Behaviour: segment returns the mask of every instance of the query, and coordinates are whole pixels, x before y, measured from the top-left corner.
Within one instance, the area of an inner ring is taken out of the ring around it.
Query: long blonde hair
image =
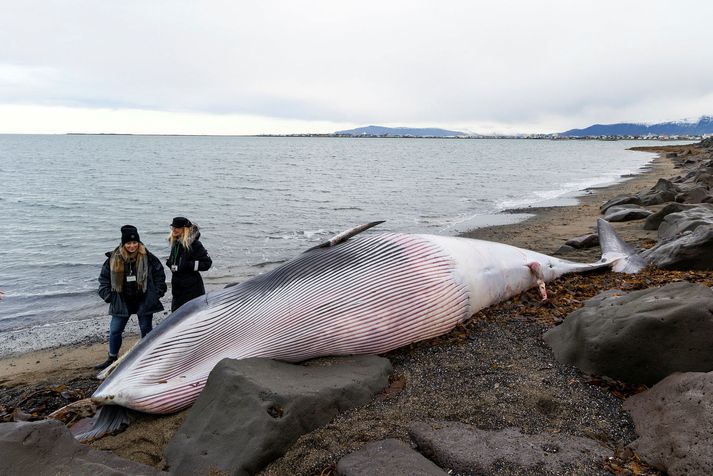
[[[110,276],[112,289],[122,293],[123,289],[124,269],[125,264],[131,261],[135,261],[136,265],[138,283],[142,291],[145,292],[147,286],[146,282],[148,265],[147,261],[147,251],[144,244],[140,243],[135,253],[131,254],[126,250],[123,244],[119,245],[110,256]]]
[[[182,227],[181,233],[177,238],[173,234],[173,229],[168,236],[168,240],[171,246],[172,247],[176,241],[179,241],[185,249],[189,249],[191,244],[190,237],[191,237],[192,227]]]

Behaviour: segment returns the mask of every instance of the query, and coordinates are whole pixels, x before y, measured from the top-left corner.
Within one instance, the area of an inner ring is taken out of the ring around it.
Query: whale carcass
[[[320,356],[382,353],[414,342],[443,334],[481,309],[539,285],[544,293],[544,284],[566,273],[611,267],[616,271],[635,272],[644,266],[630,247],[621,241],[607,222],[600,220],[598,226],[603,255],[597,263],[582,264],[499,243],[445,236],[390,233],[374,233],[351,236],[373,224],[365,225],[309,250],[273,270],[238,285],[211,292],[184,305],[140,342],[122,359],[91,397],[99,405],[117,405],[148,413],[170,413],[189,407],[200,393],[212,368],[223,358],[263,357],[295,362]]]

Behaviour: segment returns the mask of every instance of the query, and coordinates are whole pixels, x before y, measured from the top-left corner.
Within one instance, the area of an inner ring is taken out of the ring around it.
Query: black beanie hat
[[[170,226],[177,228],[186,227],[191,227],[192,223],[187,218],[183,217],[174,217]]]
[[[136,227],[131,225],[125,225],[121,227],[121,244],[123,245],[128,242],[135,241],[140,242],[140,237],[138,231]]]

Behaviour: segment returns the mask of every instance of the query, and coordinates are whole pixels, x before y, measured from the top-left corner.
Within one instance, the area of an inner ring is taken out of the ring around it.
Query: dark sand
[[[395,366],[391,386],[368,405],[342,414],[326,426],[301,437],[284,456],[267,467],[261,475],[298,475],[331,474],[338,459],[369,441],[393,437],[409,442],[407,430],[410,422],[430,419],[466,422],[484,429],[520,428],[524,433],[551,432],[598,439],[615,451],[636,438],[629,415],[621,409],[623,398],[642,389],[583,375],[575,369],[558,363],[540,337],[543,331],[556,324],[589,297],[607,289],[639,289],[679,279],[713,283],[713,273],[680,273],[649,270],[634,276],[605,272],[564,277],[549,285],[550,303],[542,305],[535,290],[475,314],[472,320],[444,336],[399,349],[386,355]],[[553,255],[570,237],[593,232],[601,203],[615,196],[651,188],[660,177],[669,178],[680,174],[670,159],[658,157],[646,172],[614,186],[589,191],[572,207],[529,208],[523,211],[536,215],[523,223],[478,229],[464,236],[503,242]],[[32,395],[56,384],[90,394],[94,385],[92,365],[105,359],[106,343],[63,347],[0,359],[0,404],[10,409],[18,405],[31,414]],[[92,443],[95,448],[106,449],[133,460],[162,467],[162,448],[186,416],[182,413],[167,417],[145,416],[123,433]],[[642,221],[614,224],[618,232],[634,246],[649,247],[655,243],[656,233],[642,230]],[[584,466],[575,474],[609,474],[637,464],[634,456]],[[562,256],[577,261],[593,261],[599,258],[598,247]],[[668,146],[658,151],[686,150],[686,146]],[[645,468],[632,474],[658,474]],[[52,405],[58,407],[64,404],[58,396]],[[44,415],[55,408],[47,408],[35,413]]]

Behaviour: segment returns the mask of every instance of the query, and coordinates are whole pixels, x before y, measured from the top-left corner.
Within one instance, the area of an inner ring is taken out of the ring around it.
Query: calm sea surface
[[[204,275],[209,289],[252,277],[345,229],[373,220],[387,220],[378,230],[454,235],[483,223],[482,217],[509,208],[534,204],[595,185],[611,183],[637,171],[655,155],[625,150],[630,147],[652,143],[631,141],[462,140],[123,136],[60,136],[0,135],[0,216],[2,220],[0,247],[0,287],[7,295],[0,305],[0,331],[92,318],[105,314],[107,306],[96,294],[97,278],[106,253],[118,245],[121,225],[136,224],[145,245],[164,262],[169,250],[166,241],[172,216],[186,216],[203,227],[202,241],[213,257],[214,268]]]

